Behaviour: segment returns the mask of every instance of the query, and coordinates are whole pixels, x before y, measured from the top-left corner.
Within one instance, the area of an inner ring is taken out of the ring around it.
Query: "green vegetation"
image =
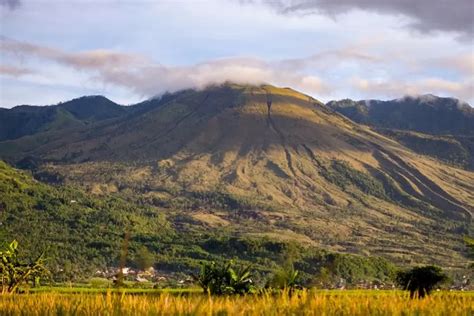
[[[468,237],[470,236],[465,236],[464,238],[466,245],[468,249],[468,254],[471,259],[474,259],[474,238]]]
[[[459,100],[452,98],[444,98],[431,95],[417,97],[404,97],[406,98],[387,101],[371,100],[353,101],[348,99],[339,101],[331,101],[327,105],[356,122],[371,125],[375,127],[403,130],[410,130],[423,133],[437,135],[474,135],[474,110],[467,104]]]
[[[91,273],[99,268],[116,265],[118,260],[118,251],[125,227],[132,225],[134,229],[134,239],[132,243],[132,252],[136,251],[145,238],[166,240],[173,237],[173,231],[163,215],[144,209],[139,208],[123,200],[116,198],[97,199],[71,187],[55,187],[46,185],[36,181],[25,173],[16,171],[0,161],[0,194],[3,198],[0,202],[1,218],[0,241],[5,242],[15,238],[23,245],[25,252],[35,257],[44,250],[48,249],[48,265],[56,279],[73,280],[86,273]]]
[[[386,198],[386,197],[383,185],[374,178],[364,173],[354,169],[346,162],[338,160],[333,160],[329,168],[325,168],[321,170],[321,174],[329,181],[337,185],[345,190],[349,185],[353,185],[365,194],[369,194],[381,198]]]
[[[375,100],[365,101],[355,101],[347,99],[338,101],[332,101],[327,104],[331,108],[358,123],[370,125],[376,129],[378,133],[384,134],[396,140],[405,146],[418,153],[431,156],[444,162],[460,167],[474,170],[474,110],[468,105],[458,100],[450,98],[443,98],[429,95],[416,98],[407,97],[402,99],[387,101],[379,101]]]
[[[138,269],[144,271],[148,269],[154,265],[155,261],[153,254],[149,251],[147,247],[143,246],[139,247],[136,254],[135,255],[134,262]]]
[[[414,151],[421,154],[430,156],[450,164],[464,168],[470,169],[474,169],[474,146],[471,145],[474,143],[474,136],[455,136],[449,135],[441,136],[424,134],[408,131],[404,131],[385,129],[377,129],[377,131],[397,140],[402,144]]]
[[[299,276],[299,271],[294,269],[294,267],[290,266],[283,266],[276,270],[268,281],[266,287],[273,289],[288,289],[293,290],[300,287]]]
[[[20,286],[32,284],[35,285],[39,285],[40,278],[49,274],[47,269],[44,264],[43,254],[30,262],[27,262],[21,259],[18,249],[18,242],[15,240],[10,243],[6,249],[0,251],[0,284],[2,288],[1,294],[15,293],[18,291]]]
[[[395,274],[396,270],[396,266],[383,258],[375,257],[349,256],[344,254],[332,253],[324,251],[320,252],[304,258],[302,262],[295,262],[295,267],[300,270],[305,271],[314,276],[311,281],[313,284],[324,287],[330,284],[337,283],[341,278],[350,285],[366,281],[390,282]]]
[[[8,242],[15,238],[19,241],[28,257],[37,257],[47,248],[46,265],[52,272],[52,279],[57,282],[78,281],[92,277],[96,271],[119,266],[120,249],[127,227],[132,227],[127,265],[141,269],[152,265],[158,270],[179,276],[187,275],[198,270],[202,262],[208,262],[234,259],[236,264],[246,266],[252,263],[256,271],[254,282],[264,283],[266,277],[277,269],[288,252],[289,242],[274,240],[267,237],[252,237],[236,235],[223,228],[211,229],[195,224],[168,210],[145,204],[138,206],[117,197],[95,197],[69,186],[54,187],[34,180],[28,173],[16,170],[0,161],[0,193],[2,197],[0,207],[3,211],[1,217],[0,242]],[[294,263],[300,271],[301,282],[311,284],[314,275],[318,274],[321,268],[326,267],[331,278],[343,277],[352,282],[368,279],[386,280],[394,266],[382,258],[340,254],[335,254],[312,247],[297,245],[294,249]],[[175,227],[181,227],[178,232]]]
[[[217,295],[230,294],[245,294],[252,293],[256,290],[253,284],[250,266],[235,268],[233,262],[229,261],[228,263],[218,263],[212,262],[203,264],[198,275],[192,275],[195,281],[203,290],[206,293]]]
[[[101,96],[88,96],[79,98],[53,106],[19,106],[8,110],[0,109],[0,141],[19,138],[25,136],[43,132],[77,128],[91,123],[118,117],[127,114],[127,109]]]

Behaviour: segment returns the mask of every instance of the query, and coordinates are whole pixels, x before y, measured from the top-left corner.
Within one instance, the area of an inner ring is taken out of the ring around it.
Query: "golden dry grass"
[[[290,296],[286,293],[275,295],[268,294],[236,297],[212,297],[200,294],[193,294],[177,296],[168,293],[140,295],[122,294],[108,292],[107,294],[71,294],[49,293],[4,296],[0,297],[0,315],[7,315],[474,315],[474,293],[448,292],[440,292],[422,300],[410,300],[405,293],[397,291],[301,291],[296,295]]]

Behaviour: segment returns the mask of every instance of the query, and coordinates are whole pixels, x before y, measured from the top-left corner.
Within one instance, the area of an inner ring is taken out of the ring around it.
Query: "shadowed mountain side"
[[[336,111],[346,116],[355,122],[372,126],[379,132],[392,138],[414,151],[424,155],[428,155],[450,164],[474,171],[474,109],[466,103],[454,98],[443,98],[430,95],[416,97],[409,97],[388,101],[369,100],[355,101],[349,99],[328,102],[327,105]]]
[[[0,144],[0,149],[3,156],[11,160],[26,153],[30,153],[53,160],[72,160],[76,161],[93,160],[134,160],[166,158],[175,154],[187,145],[193,153],[207,152],[213,147],[220,147],[232,149],[239,147],[244,152],[249,145],[269,145],[282,142],[282,134],[279,135],[275,127],[285,130],[285,137],[292,143],[298,138],[309,138],[316,139],[315,135],[320,135],[322,142],[327,142],[329,147],[338,147],[330,144],[334,138],[330,134],[337,131],[331,131],[332,125],[343,125],[345,120],[332,115],[336,121],[332,124],[327,120],[331,115],[323,112],[329,109],[308,97],[274,94],[273,109],[268,113],[266,102],[266,90],[254,88],[246,96],[237,90],[228,87],[221,89],[210,89],[210,91],[190,92],[168,102],[142,116],[125,118],[112,124],[99,124],[89,128],[77,128],[68,130],[67,142],[63,133],[58,134],[50,132]],[[308,130],[302,135],[298,135],[302,130]],[[32,142],[36,145],[32,152]],[[268,124],[273,121],[273,125]]]
[[[409,96],[402,98],[388,101],[370,100],[355,101],[348,99],[328,102],[327,105],[331,108],[350,118],[355,122],[369,125],[381,128],[386,128],[415,131],[428,134],[439,135],[474,135],[474,109],[469,104],[454,98],[443,98],[428,94],[416,97]]]
[[[473,171],[474,169],[474,136],[466,135],[432,135],[409,131],[377,128],[376,131],[398,141],[399,142],[412,150],[421,154],[431,156],[444,162]]]
[[[0,109],[0,141],[16,139],[28,135],[49,131],[55,132],[66,129],[83,127],[92,123],[119,117],[126,114],[127,110],[123,107],[101,96],[89,96],[79,98],[52,106],[27,106],[29,105],[18,106],[11,109]]]

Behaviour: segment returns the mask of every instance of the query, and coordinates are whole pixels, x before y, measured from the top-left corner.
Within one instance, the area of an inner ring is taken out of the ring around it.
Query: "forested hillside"
[[[262,276],[270,272],[288,259],[287,255],[291,253],[298,268],[302,270],[303,279],[309,282],[316,281],[322,267],[326,278],[335,279],[342,277],[351,282],[362,280],[385,280],[393,273],[394,265],[381,258],[371,257],[367,258],[333,253],[312,247],[272,240],[268,238],[249,238],[231,234],[226,230],[217,230],[192,222],[190,217],[179,216],[175,213],[144,204],[139,206],[114,197],[93,197],[73,187],[56,187],[44,184],[33,179],[29,174],[12,168],[0,161],[0,207],[1,213],[0,242],[4,244],[14,239],[19,241],[27,256],[33,256],[45,250],[48,265],[57,280],[79,280],[93,276],[96,271],[118,266],[119,257],[126,231],[130,234],[130,252],[126,265],[136,266],[139,251],[144,245],[152,255],[155,268],[165,275],[172,273],[187,275],[192,272],[196,272],[202,262],[211,260],[236,259],[238,263],[252,264]]]

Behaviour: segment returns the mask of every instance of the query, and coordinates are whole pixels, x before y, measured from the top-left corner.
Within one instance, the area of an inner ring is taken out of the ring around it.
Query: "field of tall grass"
[[[137,294],[124,292],[90,293],[71,294],[54,292],[43,292],[31,294],[21,294],[0,296],[0,315],[185,315],[368,315],[474,315],[474,292],[438,292],[427,298],[410,300],[407,293],[399,291],[375,291],[365,290],[343,291],[325,291],[303,290],[291,295],[286,292],[276,294],[266,293],[257,295],[235,296],[210,296],[199,293],[184,293],[180,294],[166,293],[149,293]]]

